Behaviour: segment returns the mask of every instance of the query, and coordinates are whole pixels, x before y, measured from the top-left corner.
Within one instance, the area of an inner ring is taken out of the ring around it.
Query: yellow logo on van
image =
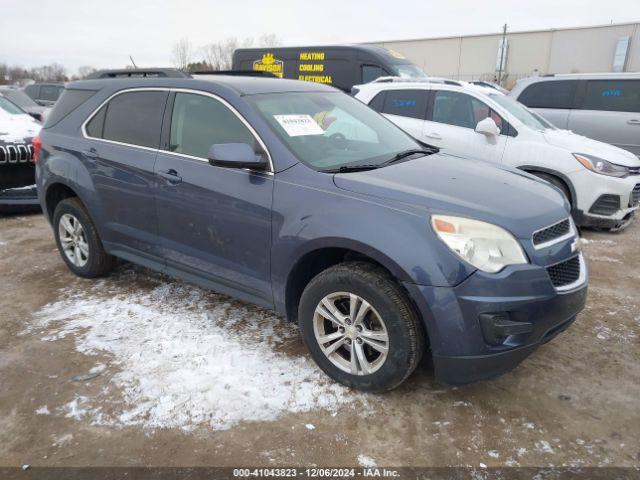
[[[274,54],[270,53],[265,53],[262,58],[253,62],[253,71],[263,71],[271,73],[279,78],[283,78],[283,61],[278,59],[274,57]]]
[[[394,50],[388,49],[387,49],[390,55],[396,58],[401,59],[406,59],[406,57],[401,53]]]

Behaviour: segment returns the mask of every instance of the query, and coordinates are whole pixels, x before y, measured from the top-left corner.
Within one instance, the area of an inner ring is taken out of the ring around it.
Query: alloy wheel
[[[361,376],[371,374],[380,369],[386,360],[389,349],[389,338],[384,321],[374,308],[363,298],[355,294],[347,292],[337,292],[325,296],[317,305],[314,314],[313,326],[316,340],[322,352],[335,366],[348,373]]]
[[[89,256],[89,247],[83,227],[79,220],[73,214],[65,213],[60,218],[58,226],[58,230],[60,242],[63,251],[68,260],[77,267],[82,267],[88,262]]]

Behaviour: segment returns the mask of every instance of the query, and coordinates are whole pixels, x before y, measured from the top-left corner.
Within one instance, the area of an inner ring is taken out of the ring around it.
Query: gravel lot
[[[618,235],[586,231],[584,247],[591,273],[588,307],[568,331],[538,350],[516,370],[496,380],[458,388],[436,384],[427,361],[400,389],[385,395],[358,394],[330,382],[312,364],[294,326],[263,310],[124,263],[107,279],[92,281],[77,279],[65,267],[56,250],[51,229],[41,215],[0,217],[0,466],[164,465],[393,466],[640,466],[640,221]]]

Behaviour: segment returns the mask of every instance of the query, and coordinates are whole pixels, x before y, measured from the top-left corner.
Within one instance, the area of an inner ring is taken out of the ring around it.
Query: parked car
[[[20,88],[12,86],[0,86],[0,96],[4,97],[16,105],[37,120],[43,122],[47,113],[51,108],[39,105],[32,99]]]
[[[119,257],[271,309],[298,323],[305,343],[320,368],[338,382],[365,390],[389,390],[410,376],[428,344],[438,379],[456,384],[492,377],[511,369],[540,345],[568,327],[585,305],[588,274],[566,200],[555,188],[524,172],[448,155],[421,144],[356,99],[328,86],[289,80],[224,76],[88,80],[70,83],[35,141],[37,190],[64,262],[75,275],[91,278],[107,274]]]
[[[64,85],[61,83],[35,83],[25,87],[24,92],[38,104],[42,106],[51,106],[55,104],[64,89]]]
[[[418,140],[440,147],[446,152],[516,167],[546,180],[558,188],[570,202],[574,220],[578,225],[620,230],[629,224],[640,203],[640,160],[628,151],[557,128],[513,99],[493,89],[466,84],[399,82],[391,83],[373,83],[357,87],[357,98],[383,114]]]
[[[32,140],[37,134],[40,129],[40,124],[30,116],[26,114],[2,97],[0,97],[0,212],[4,213],[38,209],[39,204],[35,187],[35,171],[33,161],[33,151]],[[11,112],[11,107],[7,109],[7,105],[14,107]]]
[[[511,91],[510,95],[535,111],[559,128],[570,130],[593,139],[612,144],[629,151],[640,157],[640,73],[569,74],[527,78],[519,80]]]
[[[242,71],[257,71],[268,72],[280,78],[294,79],[331,85],[348,93],[355,84],[366,83],[383,76],[400,76],[410,78],[426,78],[424,71],[399,53],[382,47],[371,45],[331,45],[327,46],[280,47],[272,48],[242,48],[234,51],[232,65],[233,70]]]

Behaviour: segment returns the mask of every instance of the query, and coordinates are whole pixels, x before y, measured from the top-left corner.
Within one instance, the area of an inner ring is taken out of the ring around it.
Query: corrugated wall
[[[531,75],[537,70],[538,74],[555,73],[583,73],[611,71],[615,48],[619,38],[628,35],[633,37],[625,71],[640,71],[640,23],[631,23],[590,27],[541,31],[508,33],[508,54],[506,66],[506,86],[510,87],[518,78]],[[479,79],[492,80],[496,76],[495,67],[500,34],[379,42],[374,43],[400,52],[420,66],[430,75],[465,80],[475,80]]]

